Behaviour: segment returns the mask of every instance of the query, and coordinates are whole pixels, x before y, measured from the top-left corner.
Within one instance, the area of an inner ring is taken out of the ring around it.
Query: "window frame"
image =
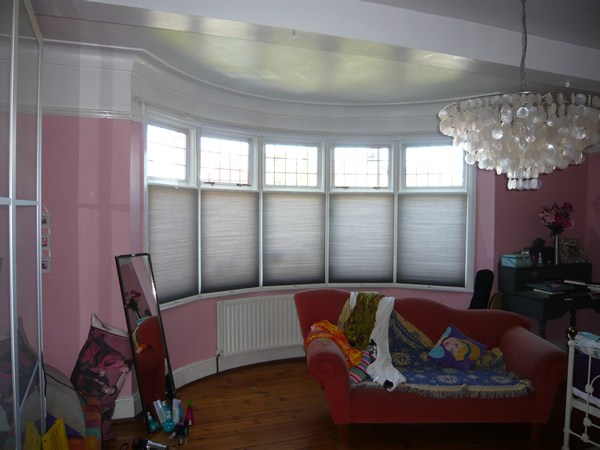
[[[198,188],[198,171],[196,143],[198,133],[196,124],[187,120],[152,109],[149,113],[144,125],[144,168],[145,176],[149,184],[165,185],[170,186],[194,188]],[[180,180],[169,178],[148,176],[148,127],[150,125],[167,129],[183,133],[186,135],[186,179]]]
[[[261,188],[265,191],[283,191],[288,192],[292,191],[305,192],[325,192],[325,142],[321,140],[296,138],[292,137],[286,138],[278,136],[276,137],[265,135],[262,140],[259,152],[259,164],[261,168],[260,174],[261,180]],[[267,185],[265,181],[266,169],[266,145],[298,146],[317,147],[317,186],[298,186],[276,185]]]
[[[385,140],[364,138],[357,138],[357,140],[351,140],[347,139],[341,140],[335,140],[331,142],[329,152],[329,165],[330,169],[329,180],[329,192],[334,194],[342,192],[351,192],[355,193],[362,192],[367,193],[380,192],[382,193],[387,192],[391,193],[394,192],[395,158],[396,153],[394,140],[390,138]],[[388,151],[388,187],[371,187],[335,186],[335,150],[339,147],[354,147],[356,148],[387,147]]]
[[[198,184],[201,189],[234,189],[251,190],[255,191],[258,190],[258,176],[257,171],[259,139],[259,135],[232,130],[207,126],[200,127],[197,139],[197,149],[196,153],[198,160]],[[237,141],[248,141],[249,145],[248,168],[248,184],[217,182],[202,181],[201,176],[201,141],[202,137],[226,140]]]
[[[451,141],[442,137],[425,135],[417,137],[413,136],[398,141],[399,151],[399,157],[394,171],[398,174],[396,190],[396,197],[404,194],[425,193],[439,193],[443,194],[464,193],[467,197],[466,237],[465,262],[465,286],[460,288],[448,286],[435,287],[436,290],[466,292],[473,291],[474,281],[476,233],[476,203],[477,191],[476,166],[467,164],[463,157],[463,164],[464,174],[462,187],[406,187],[405,178],[405,148],[410,147],[452,146]],[[418,284],[413,285],[405,284],[399,284],[395,278],[395,286],[419,289],[423,289],[428,287]],[[394,264],[398,264],[398,258],[396,254]],[[395,265],[394,271],[398,270]]]
[[[399,167],[397,168],[398,178],[398,192],[422,193],[433,192],[467,192],[472,182],[475,171],[470,169],[475,166],[468,165],[462,157],[463,173],[463,186],[446,186],[406,187],[406,149],[410,147],[429,147],[452,146],[451,142],[442,139],[436,140],[418,140],[402,141],[399,146]]]

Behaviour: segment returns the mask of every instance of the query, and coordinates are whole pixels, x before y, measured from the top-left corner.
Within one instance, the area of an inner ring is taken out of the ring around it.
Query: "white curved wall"
[[[43,102],[45,114],[109,117],[131,117],[141,121],[141,102],[185,115],[204,122],[263,130],[330,135],[341,134],[381,134],[392,135],[436,133],[438,125],[437,112],[446,105],[440,103],[381,106],[350,106],[284,102],[245,95],[212,86],[177,72],[145,52],[136,50],[104,48],[48,42],[45,49]]]

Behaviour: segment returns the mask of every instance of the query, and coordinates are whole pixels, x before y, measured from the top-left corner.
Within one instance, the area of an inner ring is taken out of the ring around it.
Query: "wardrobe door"
[[[12,435],[20,436],[29,422],[34,422],[45,414],[44,386],[42,374],[41,245],[41,201],[40,174],[41,162],[40,135],[41,125],[40,84],[42,40],[29,0],[0,0],[0,139],[0,358],[2,362],[0,382],[0,448],[4,448],[4,442]],[[21,441],[10,443],[21,449]],[[41,424],[40,434],[45,433],[44,424]]]

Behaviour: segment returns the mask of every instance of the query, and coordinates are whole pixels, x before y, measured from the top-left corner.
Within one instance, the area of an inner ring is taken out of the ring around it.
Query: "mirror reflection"
[[[154,401],[171,400],[176,397],[175,387],[162,323],[153,274],[150,255],[146,253],[115,256],[125,313],[143,409],[143,415],[149,435],[153,432],[149,422],[149,414],[156,420],[157,414],[154,407]]]

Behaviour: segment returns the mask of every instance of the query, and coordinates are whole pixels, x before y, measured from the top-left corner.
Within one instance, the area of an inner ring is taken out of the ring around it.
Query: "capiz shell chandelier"
[[[521,67],[522,93],[485,96],[450,104],[439,112],[441,134],[453,137],[453,145],[466,151],[465,159],[468,164],[478,164],[479,169],[496,170],[497,174],[505,173],[508,178],[508,189],[539,189],[542,183],[538,178],[540,174],[553,172],[556,168],[565,169],[570,165],[582,163],[585,159],[583,150],[598,143],[600,139],[600,98],[596,96],[568,93],[526,93],[525,76],[526,30],[525,0],[522,0],[523,48]]]

